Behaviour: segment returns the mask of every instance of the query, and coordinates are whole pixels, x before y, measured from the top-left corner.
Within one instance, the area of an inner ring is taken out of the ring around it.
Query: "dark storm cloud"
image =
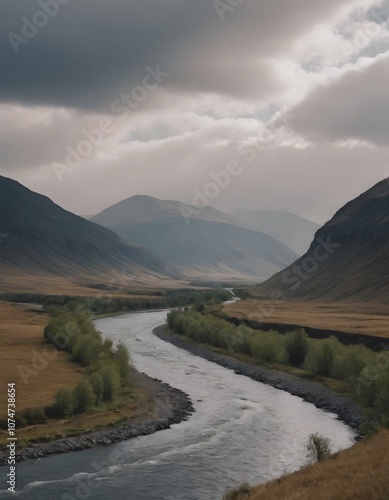
[[[162,69],[172,74],[166,86],[181,92],[205,92],[232,95],[244,98],[267,96],[276,82],[269,68],[264,61],[289,47],[290,43],[319,20],[323,21],[348,2],[344,0],[296,0],[292,2],[284,0],[244,0],[231,11],[226,11],[223,22],[216,11],[212,0],[58,0],[58,13],[44,23],[44,17],[37,15],[43,4],[55,6],[56,0],[41,0],[37,2],[30,0],[2,0],[0,8],[0,100],[4,102],[20,102],[30,104],[47,104],[89,109],[107,110],[112,100],[124,90],[139,84],[145,72],[145,67],[160,64]],[[34,33],[34,28],[29,27],[30,38],[24,44],[16,37],[23,36],[22,28],[27,20],[43,26]]]

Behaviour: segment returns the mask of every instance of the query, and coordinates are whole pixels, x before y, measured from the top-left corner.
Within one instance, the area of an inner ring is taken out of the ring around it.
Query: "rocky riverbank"
[[[336,393],[319,383],[302,379],[293,375],[274,370],[257,365],[243,362],[227,355],[220,354],[199,345],[194,344],[176,336],[166,333],[166,326],[155,328],[153,332],[157,337],[178,347],[186,350],[209,361],[214,362],[239,374],[302,398],[303,400],[313,404],[318,408],[336,414],[340,420],[344,422],[360,436],[360,427],[363,421],[363,413],[361,408],[353,401],[347,397]]]
[[[99,445],[108,445],[144,435],[148,435],[169,428],[174,424],[187,420],[195,410],[188,395],[156,379],[151,378],[144,374],[136,372],[135,376],[137,385],[148,391],[155,404],[151,414],[138,416],[126,425],[116,428],[104,430],[74,437],[65,438],[47,443],[39,444],[17,451],[15,460],[19,462],[29,459],[35,459],[50,455],[83,450]],[[0,465],[7,465],[7,453],[0,452]]]

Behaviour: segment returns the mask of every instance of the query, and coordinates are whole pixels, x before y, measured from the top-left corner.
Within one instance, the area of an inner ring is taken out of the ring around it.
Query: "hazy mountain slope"
[[[92,220],[109,227],[124,239],[143,245],[168,264],[176,266],[188,276],[195,278],[224,277],[229,279],[233,278],[254,277],[261,279],[266,279],[296,258],[297,254],[269,236],[226,222],[238,223],[231,217],[211,208],[202,209],[195,218],[186,221],[181,213],[182,204],[178,202],[157,200],[149,197],[136,196],[107,209]],[[185,206],[190,211],[191,207]]]
[[[339,210],[334,217],[317,232],[308,252],[293,265],[276,275],[256,289],[256,293],[261,296],[268,296],[273,289],[280,289],[289,297],[297,297],[308,299],[336,300],[340,299],[385,302],[389,299],[389,181],[384,180]]]
[[[117,271],[131,273],[135,275],[165,273],[165,266],[146,249],[124,243],[113,232],[64,210],[55,204],[48,198],[33,192],[13,180],[0,176],[0,260],[0,274],[4,275],[15,269],[34,273],[43,272],[61,276],[113,275]]]
[[[281,211],[267,210],[235,210],[231,215],[246,227],[269,235],[273,237],[296,252],[301,255],[307,251],[315,233],[320,227],[320,225],[307,219],[291,213]]]
[[[178,218],[180,219],[186,217],[186,221],[196,220],[200,220],[226,223],[238,226],[242,226],[242,224],[231,216],[221,212],[211,207],[195,208],[186,204],[171,200],[160,200],[153,197],[142,195],[136,195],[120,202],[106,209],[99,214],[91,218],[91,220],[105,227],[116,227],[122,224],[131,225],[155,222],[165,219]]]

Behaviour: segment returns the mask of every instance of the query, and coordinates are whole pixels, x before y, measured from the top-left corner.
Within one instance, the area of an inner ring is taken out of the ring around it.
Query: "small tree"
[[[104,386],[102,377],[101,376],[98,372],[94,372],[88,379],[88,381],[92,387],[95,395],[95,405],[99,407],[102,403],[103,395],[103,390]]]
[[[116,360],[119,367],[121,383],[124,386],[128,386],[130,382],[130,356],[127,347],[121,342],[117,347],[116,356]]]
[[[308,457],[313,461],[321,461],[328,458],[332,455],[332,451],[330,439],[321,436],[317,433],[309,435],[309,440],[307,445]]]
[[[285,345],[290,362],[292,366],[299,366],[304,363],[309,350],[308,337],[304,330],[297,330],[286,335],[285,340]]]
[[[120,377],[117,371],[112,366],[107,366],[102,369],[101,374],[103,382],[103,401],[111,401],[115,400],[118,395],[120,388]]]
[[[336,356],[339,350],[342,346],[336,338],[330,336],[330,338],[318,341],[310,349],[305,362],[305,367],[313,373],[324,376],[330,376],[331,374]]]
[[[68,389],[62,389],[56,394],[55,399],[56,404],[58,407],[59,413],[62,417],[66,417],[70,416],[73,412],[74,403],[73,398],[72,392]]]
[[[75,388],[72,393],[74,402],[74,413],[82,413],[90,410],[94,407],[96,399],[93,389],[91,385],[87,380],[83,379],[79,383]]]

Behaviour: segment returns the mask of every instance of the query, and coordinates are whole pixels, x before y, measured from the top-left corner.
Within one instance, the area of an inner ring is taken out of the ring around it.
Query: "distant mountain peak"
[[[219,211],[211,207],[195,207],[172,200],[161,200],[149,197],[134,196],[103,211],[91,220],[111,229],[127,241],[139,243],[149,249],[165,262],[176,266],[190,278],[217,276],[229,279],[239,279],[256,278],[265,279],[295,258],[297,254],[270,236],[246,228],[232,216]]]
[[[319,224],[295,214],[284,211],[280,211],[265,209],[252,210],[246,209],[233,211],[231,215],[242,223],[245,227],[262,232],[271,236],[301,255],[309,248],[309,245],[316,231],[320,228]]]

